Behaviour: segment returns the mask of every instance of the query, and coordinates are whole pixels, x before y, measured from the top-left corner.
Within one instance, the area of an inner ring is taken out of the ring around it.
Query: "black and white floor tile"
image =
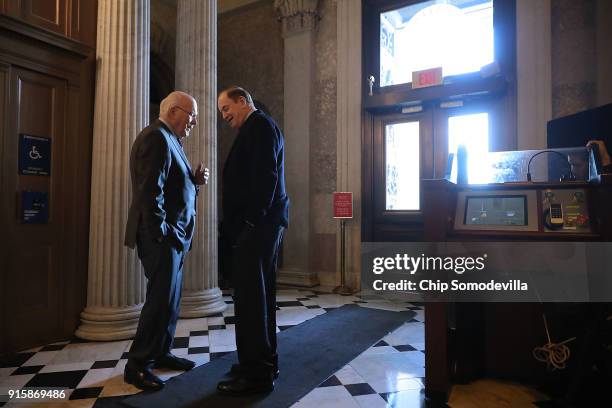
[[[374,296],[346,296],[318,293],[312,291],[286,289],[277,292],[277,330],[284,330],[342,305],[355,303],[361,306],[395,311],[414,310],[417,316],[386,336],[378,343],[364,352],[292,406],[296,408],[393,407],[411,408],[421,407],[423,398],[424,368],[424,311],[422,305],[381,299]],[[123,372],[131,341],[89,342],[76,339],[72,341],[56,343],[15,354],[0,361],[0,395],[7,395],[8,391],[30,387],[55,388],[64,390],[66,398],[62,401],[31,404],[0,401],[0,406],[16,406],[88,408],[101,405],[112,398],[137,393],[138,389],[123,382]],[[224,299],[228,307],[223,313],[205,318],[183,319],[178,321],[173,352],[193,360],[199,366],[235,349],[235,321],[232,297],[229,292],[224,292]],[[183,372],[179,371],[155,370],[160,377],[168,379]]]

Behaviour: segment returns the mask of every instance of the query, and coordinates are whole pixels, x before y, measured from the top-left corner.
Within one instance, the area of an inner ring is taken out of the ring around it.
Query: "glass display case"
[[[589,150],[584,147],[537,150],[491,152],[473,157],[467,157],[465,161],[465,170],[452,153],[449,158],[446,178],[453,183],[457,183],[458,171],[467,171],[468,184],[511,183],[532,181],[537,182],[557,182],[563,180],[587,181],[591,178],[589,172]]]

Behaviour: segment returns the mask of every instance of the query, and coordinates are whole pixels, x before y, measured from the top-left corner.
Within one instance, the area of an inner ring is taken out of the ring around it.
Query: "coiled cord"
[[[533,355],[536,360],[547,363],[548,367],[554,370],[558,369],[560,370],[566,368],[566,362],[570,356],[570,349],[565,344],[576,339],[576,336],[559,343],[552,343],[545,314],[543,314],[543,317],[548,343],[540,347],[534,348]]]

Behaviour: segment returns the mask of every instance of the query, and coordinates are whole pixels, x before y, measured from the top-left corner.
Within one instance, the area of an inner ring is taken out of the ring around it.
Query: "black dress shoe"
[[[148,391],[156,391],[162,389],[164,386],[164,382],[160,378],[156,376],[148,369],[143,369],[141,370],[132,368],[126,365],[124,372],[124,381],[127,383],[132,384],[136,387],[143,390]]]
[[[242,373],[241,365],[237,363],[232,365],[230,370],[227,374],[233,377],[237,377],[241,375]],[[273,372],[273,379],[275,380],[279,378],[279,370],[277,367]]]
[[[168,354],[158,359],[155,363],[155,368],[165,368],[175,370],[181,370],[186,371],[190,370],[195,367],[195,362],[191,361],[187,359],[176,356],[172,354]]]
[[[259,379],[248,379],[243,377],[239,377],[226,381],[219,382],[217,389],[221,394],[244,395],[272,392],[274,388],[274,384],[273,380]]]

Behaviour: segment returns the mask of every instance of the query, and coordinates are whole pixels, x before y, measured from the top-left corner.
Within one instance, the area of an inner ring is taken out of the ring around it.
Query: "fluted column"
[[[81,324],[75,334],[79,337],[90,340],[113,340],[134,337],[141,308],[144,301],[146,284],[136,252],[123,246],[125,225],[131,196],[129,165],[129,150],[136,136],[148,123],[149,91],[150,0],[98,0],[97,60],[96,87],[93,142],[87,308],[81,313]]]
[[[192,249],[186,259],[180,317],[199,317],[221,312],[226,308],[218,283],[218,244],[217,185],[218,175],[214,173],[217,168],[216,82],[217,68],[216,56],[217,12],[216,1],[188,0],[179,0],[177,5],[176,88],[193,96],[197,100],[199,113],[198,124],[185,144],[187,155],[194,170],[201,161],[213,172],[207,185],[201,186],[197,206],[196,229]]]
[[[288,194],[291,200],[290,219],[290,226],[285,233],[283,245],[283,265],[278,275],[277,283],[301,286],[314,286],[319,283],[317,274],[310,269],[310,226],[311,222],[310,209],[310,135],[312,112],[311,113],[314,72],[314,30],[319,17],[317,8],[319,0],[275,0],[274,4],[283,27],[284,48],[284,133],[286,138],[285,151],[285,170]]]
[[[362,74],[361,63],[361,47],[355,45],[355,39],[362,39],[362,23],[361,2],[350,0],[337,0],[337,33],[338,49],[337,68],[337,191],[353,191],[354,217],[346,223],[346,240],[345,244],[346,258],[346,285],[351,288],[358,289],[360,285],[361,223],[361,164],[362,109],[361,90],[365,79]],[[340,271],[340,227],[338,224],[337,235],[337,270]]]

